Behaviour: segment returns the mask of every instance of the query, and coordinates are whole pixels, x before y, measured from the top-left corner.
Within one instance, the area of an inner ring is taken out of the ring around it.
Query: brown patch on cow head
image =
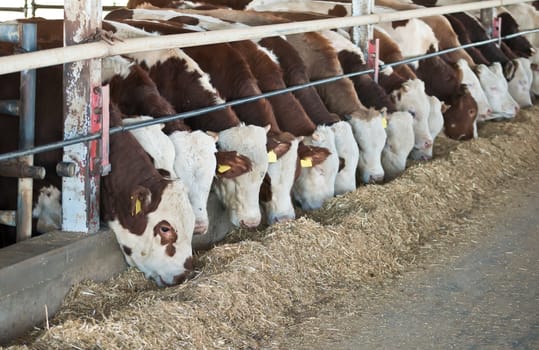
[[[130,256],[132,253],[132,248],[128,247],[124,245],[122,245],[122,248],[124,252],[127,256]]]
[[[259,201],[262,202],[267,202],[271,201],[272,197],[271,184],[271,177],[266,173],[260,188],[259,197]]]
[[[399,21],[395,21],[391,22],[392,27],[393,29],[397,28],[401,26],[406,26],[409,21],[410,20],[397,20]]]
[[[110,12],[106,15],[104,19],[108,20],[121,21],[127,19],[132,19],[133,17],[133,10],[129,9],[121,8],[123,9],[118,9]]]
[[[460,140],[466,140],[474,138],[474,123],[477,117],[477,104],[466,87],[462,85],[459,90],[459,94],[453,98],[450,108],[443,114],[444,118],[444,131],[447,136],[453,139]]]
[[[332,9],[328,10],[328,15],[330,15],[336,17],[344,17],[348,15],[346,8],[342,5],[335,5]]]
[[[132,192],[130,196],[130,210],[131,216],[145,215],[148,211],[151,200],[151,193],[149,189],[145,187],[138,185]]]
[[[193,275],[194,263],[193,257],[189,257],[185,260],[184,265],[184,267],[185,271],[180,274],[174,276],[173,281],[173,285],[180,284],[184,282],[190,278]]]
[[[171,257],[175,255],[176,249],[173,244],[177,241],[178,236],[175,230],[167,220],[163,220],[156,224],[153,229],[155,237],[159,235],[161,245],[166,245],[165,251],[167,255]]]
[[[344,169],[346,165],[345,160],[344,158],[340,157],[339,158],[339,165],[338,172],[339,172],[343,169]]]
[[[177,16],[166,20],[168,21],[176,23],[178,23],[190,25],[197,25],[199,24],[199,20],[197,18],[189,16]]]
[[[237,177],[248,172],[252,170],[252,165],[251,160],[247,157],[240,154],[235,151],[219,151],[215,153],[217,161],[217,165],[216,174],[219,177],[227,178],[229,179]]]

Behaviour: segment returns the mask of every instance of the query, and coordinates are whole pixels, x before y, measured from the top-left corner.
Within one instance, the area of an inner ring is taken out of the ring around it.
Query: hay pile
[[[414,261],[422,244],[439,234],[449,234],[447,223],[457,220],[466,212],[478,206],[489,193],[529,168],[536,167],[539,153],[539,133],[538,106],[520,113],[515,121],[485,124],[480,130],[480,139],[469,142],[457,142],[444,138],[438,139],[433,162],[413,164],[401,178],[382,186],[370,185],[329,201],[322,210],[307,213],[292,223],[279,224],[257,232],[237,231],[229,237],[228,242],[200,255],[197,264],[198,276],[184,285],[160,290],[133,269],[103,284],[89,282],[74,287],[58,314],[50,321],[50,330],[33,332],[26,341],[29,348],[140,349],[245,349],[280,348],[272,340],[282,335],[286,327],[316,314],[317,305],[327,304],[340,295],[359,288],[376,288],[376,283],[393,276]],[[11,348],[27,348],[23,345]]]

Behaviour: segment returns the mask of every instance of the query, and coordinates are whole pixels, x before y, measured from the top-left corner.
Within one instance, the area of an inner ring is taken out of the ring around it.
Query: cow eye
[[[170,231],[170,228],[167,226],[161,226],[160,230],[165,233]]]
[[[417,117],[416,116],[416,112],[412,110],[407,111],[412,115],[413,118]]]

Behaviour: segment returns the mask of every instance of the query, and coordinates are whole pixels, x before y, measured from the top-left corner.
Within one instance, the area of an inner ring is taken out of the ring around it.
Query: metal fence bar
[[[19,149],[30,149],[34,146],[35,130],[35,110],[36,88],[36,72],[33,68],[32,70],[22,70],[20,78],[21,82],[20,87],[20,98],[19,107],[20,111],[19,120]],[[16,222],[16,238],[17,242],[30,238],[32,231],[32,210],[33,188],[33,179],[28,177],[18,178],[18,192]],[[33,51],[37,50],[37,25],[33,23],[19,24],[20,36],[20,43],[23,50],[28,51]],[[28,166],[33,166],[34,158],[33,153],[20,158],[19,162]]]

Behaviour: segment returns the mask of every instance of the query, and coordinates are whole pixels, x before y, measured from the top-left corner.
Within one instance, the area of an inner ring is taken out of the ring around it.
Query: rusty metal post
[[[373,36],[373,25],[365,25],[363,26],[354,26],[352,34],[353,41],[356,46],[360,47],[364,54],[364,57],[367,57],[369,41]],[[356,16],[367,15],[371,14],[373,10],[373,0],[352,0],[352,16]]]
[[[76,164],[76,173],[74,177],[64,177],[62,187],[62,230],[89,233],[96,233],[99,228],[99,194],[100,172],[98,159],[98,141],[93,141],[85,143],[64,147],[64,162],[72,162]],[[79,135],[89,134],[96,131],[96,125],[99,126],[101,115],[101,65],[100,58],[64,64],[64,139],[69,139]],[[102,13],[101,0],[81,0],[79,1],[66,1],[64,13],[64,35],[65,45],[73,45],[81,42],[95,34],[97,28],[101,27],[101,21]]]
[[[36,85],[36,74],[35,70],[23,70],[21,73],[19,116],[19,149],[26,149],[34,147],[35,123],[35,107]],[[33,178],[19,178],[18,183],[17,213],[16,224],[17,227],[16,240],[21,241],[31,237],[32,229],[32,208]],[[35,51],[37,48],[37,26],[34,24],[24,24],[19,27],[21,47],[26,51]],[[33,154],[19,158],[20,162],[28,166],[33,166]]]
[[[492,35],[492,28],[493,20],[495,16],[495,13],[493,8],[486,8],[480,10],[480,20],[482,24],[486,30],[490,38]]]

